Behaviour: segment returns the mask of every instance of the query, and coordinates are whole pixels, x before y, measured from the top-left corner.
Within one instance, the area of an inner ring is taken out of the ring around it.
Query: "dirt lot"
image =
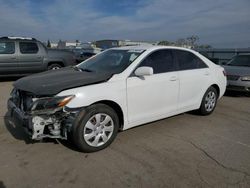
[[[8,123],[10,118],[6,117],[6,102],[11,89],[11,82],[6,81],[0,83],[0,187],[75,187],[171,187],[250,187],[250,98],[243,96],[230,96],[224,97],[220,100],[216,110],[211,116],[203,117],[192,114],[184,114],[152,123],[119,133],[117,139],[109,148],[96,153],[86,154],[78,152],[70,145],[60,142],[47,141],[34,143],[28,140],[22,129]]]

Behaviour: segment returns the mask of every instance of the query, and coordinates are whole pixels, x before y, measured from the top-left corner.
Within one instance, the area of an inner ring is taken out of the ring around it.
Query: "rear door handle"
[[[10,59],[14,60],[18,58],[15,57],[11,57]]]
[[[172,76],[171,78],[170,76],[170,81],[174,81],[178,80],[177,76]]]

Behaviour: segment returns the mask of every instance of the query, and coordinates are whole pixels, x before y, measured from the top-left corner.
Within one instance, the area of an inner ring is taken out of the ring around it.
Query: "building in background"
[[[94,43],[97,48],[100,48],[104,50],[107,49],[115,47],[118,47],[119,45],[119,40],[97,40],[99,41],[95,41]]]
[[[139,41],[123,40],[98,40],[100,41],[95,41],[94,43],[96,47],[103,49],[103,50],[115,47],[126,46],[131,46],[148,45],[152,46],[150,45],[155,45],[158,43],[156,42],[151,42]]]
[[[72,49],[77,47],[80,46],[81,42],[77,40],[74,42],[63,41],[59,40],[57,47],[59,49]]]
[[[51,48],[57,48],[58,44],[59,43],[55,43],[51,42],[50,45],[51,43]]]
[[[148,46],[157,45],[158,42],[153,42],[139,41],[124,40],[120,40],[119,42],[119,46],[141,46],[139,45]]]
[[[228,49],[230,48],[224,49],[212,48],[211,46],[207,45],[198,45],[194,42],[198,40],[198,37],[189,37],[185,39],[179,39],[175,42],[168,41],[152,42],[143,41],[121,40],[115,40],[111,39],[105,40],[100,40],[93,42],[81,42],[77,40],[75,42],[63,41],[61,40],[57,43],[50,42],[50,44],[51,48],[66,49],[73,51],[77,54],[91,53],[95,54],[99,53],[104,50],[115,47],[126,46],[138,46],[142,45],[145,46],[162,45],[171,46],[178,46],[186,48],[191,48],[199,52],[217,64],[221,64],[229,61],[233,56],[246,53],[250,53],[250,48],[244,48],[232,49],[234,48]],[[43,44],[46,45],[46,43]]]
[[[77,49],[81,49],[83,51],[97,54],[98,53],[99,53],[103,50],[100,48],[96,47],[93,43],[89,42],[83,42],[85,43],[81,43],[78,47],[75,48]]]
[[[195,44],[196,48],[193,48],[194,45],[192,46],[183,39],[180,39],[175,42],[164,41],[156,42],[139,41],[123,40],[115,40],[109,39],[111,40],[100,40],[93,42],[81,42],[77,40],[75,42],[63,41],[61,40],[57,43],[50,42],[51,48],[66,49],[73,51],[78,54],[89,53],[97,54],[106,49],[123,46],[141,46],[139,45],[148,46],[159,45],[174,46],[178,46],[186,48],[192,48],[197,51],[199,52],[217,64],[221,64],[226,62],[230,60],[233,56],[245,53],[250,53],[250,48],[246,48],[230,49],[229,48],[225,49],[221,48],[222,49],[214,48],[210,46],[204,48],[203,45],[196,45]]]

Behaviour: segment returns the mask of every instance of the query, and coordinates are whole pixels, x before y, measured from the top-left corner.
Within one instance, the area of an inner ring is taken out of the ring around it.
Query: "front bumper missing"
[[[56,111],[55,114],[50,114],[52,113],[46,114],[47,113],[39,114],[30,114],[23,111],[18,107],[16,105],[10,98],[8,101],[8,110],[12,120],[14,124],[18,126],[18,125],[23,127],[25,131],[26,132],[27,132],[31,139],[36,140],[40,140],[44,138],[54,138],[67,139],[67,133],[71,131],[71,128],[76,115],[77,115],[78,111],[74,110],[75,111],[66,111],[62,109],[60,110],[62,111]]]
[[[12,100],[9,99],[8,102],[7,107],[8,105],[8,111],[12,120],[15,125],[19,125],[23,127],[27,133],[31,136],[32,128],[32,120],[31,116],[24,115],[26,114],[18,108],[17,107]]]

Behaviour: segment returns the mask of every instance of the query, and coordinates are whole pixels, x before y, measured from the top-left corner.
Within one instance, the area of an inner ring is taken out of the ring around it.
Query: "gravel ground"
[[[31,188],[36,187],[115,187],[205,187],[250,187],[250,98],[243,95],[223,97],[219,102],[217,108],[211,116],[202,116],[186,113],[125,131],[119,133],[115,141],[109,148],[92,154],[80,153],[71,145],[64,142],[49,140],[45,142],[31,142],[21,128],[10,123],[6,108],[6,104],[11,88],[12,81],[1,81],[0,86],[0,170],[0,188],[7,187]]]

